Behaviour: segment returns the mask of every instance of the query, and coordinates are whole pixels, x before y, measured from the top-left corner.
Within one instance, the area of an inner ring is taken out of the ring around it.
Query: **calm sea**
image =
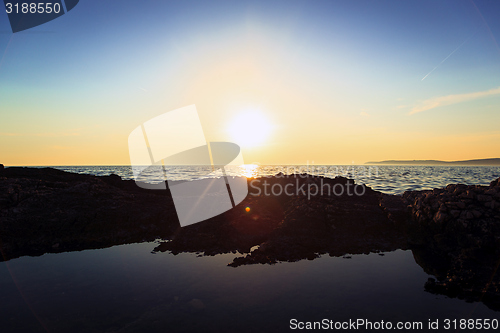
[[[239,167],[226,167],[226,174],[232,176],[258,177],[275,175],[281,173],[288,175],[296,173],[305,173],[332,178],[339,176],[352,178],[371,187],[376,190],[390,194],[400,194],[407,190],[417,190],[439,188],[454,183],[460,183],[470,185],[488,185],[493,180],[500,177],[500,167],[466,166],[377,166],[355,165],[289,165],[277,166],[246,165]],[[108,175],[114,173],[125,179],[133,179],[133,174],[130,166],[55,166],[55,168],[70,172],[97,175]],[[174,167],[167,169],[167,179],[172,180],[193,180],[198,178],[217,177],[223,176],[221,171],[212,172],[208,167]],[[150,173],[151,179],[155,176]]]
[[[24,257],[0,263],[0,332],[7,332],[260,332],[284,332],[290,330],[290,320],[307,321],[329,320],[342,321],[363,319],[373,322],[401,322],[422,323],[424,329],[412,331],[427,331],[428,322],[439,320],[441,328],[445,319],[496,319],[499,314],[480,303],[471,303],[425,292],[424,285],[429,277],[415,261],[412,252],[400,250],[384,254],[355,255],[347,258],[323,256],[319,259],[272,265],[253,265],[234,268],[226,266],[237,254],[228,254],[209,257],[199,257],[193,254],[152,253],[158,242],[135,243],[101,249],[43,255],[39,257]],[[449,183],[486,184],[500,176],[500,168],[482,167],[421,167],[379,166],[377,174],[361,174],[361,166],[339,166],[339,175],[352,176],[352,168],[358,171],[353,177],[378,190],[388,193],[400,193],[406,190],[441,187]],[[57,167],[67,171],[100,175],[115,173],[127,179],[132,177],[130,168],[123,166]],[[231,171],[232,175],[260,176],[287,171],[287,166],[254,166]],[[169,176],[178,179],[192,179],[193,174],[180,170],[169,170]],[[322,170],[324,176],[334,176],[334,166],[328,170]],[[342,173],[350,167],[351,174]],[[206,176],[201,172],[196,176]]]

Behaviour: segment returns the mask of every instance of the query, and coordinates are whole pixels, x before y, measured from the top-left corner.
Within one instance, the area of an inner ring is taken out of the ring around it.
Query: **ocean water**
[[[349,177],[376,190],[389,194],[400,194],[408,190],[421,190],[445,187],[446,185],[460,183],[470,185],[488,185],[491,181],[500,177],[500,167],[472,166],[378,166],[356,165],[257,165],[251,164],[240,166],[230,166],[225,168],[225,172],[229,176],[260,177],[271,176],[281,173],[285,175],[301,174],[305,173],[332,178],[338,176]],[[213,172],[210,167],[193,166],[187,167],[178,166],[165,169],[168,180],[192,180],[202,178],[223,176],[221,169]],[[97,175],[117,174],[124,179],[134,179],[131,166],[55,166],[54,168],[70,172]],[[154,182],[156,175],[152,172],[145,172],[145,180],[149,179]]]

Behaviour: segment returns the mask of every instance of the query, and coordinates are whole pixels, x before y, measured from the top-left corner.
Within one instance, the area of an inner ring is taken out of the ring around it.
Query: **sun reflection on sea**
[[[247,178],[253,178],[257,176],[258,174],[258,168],[259,166],[255,164],[243,164],[245,165],[240,165],[240,172],[241,176],[243,176]]]

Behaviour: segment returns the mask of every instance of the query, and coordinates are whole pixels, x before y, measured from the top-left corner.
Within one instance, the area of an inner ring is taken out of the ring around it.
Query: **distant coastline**
[[[372,162],[367,162],[364,164],[377,165],[434,165],[441,166],[439,165],[452,166],[500,166],[500,158],[491,158],[487,159],[480,159],[457,161],[451,161],[429,160],[391,160]]]

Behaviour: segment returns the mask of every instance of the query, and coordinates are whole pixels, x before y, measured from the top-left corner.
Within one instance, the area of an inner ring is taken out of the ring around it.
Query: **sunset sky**
[[[82,1],[68,14],[36,28],[12,34],[6,13],[0,12],[0,163],[8,165],[126,165],[130,163],[127,143],[129,132],[146,121],[168,111],[192,104],[196,104],[207,141],[234,141],[242,146],[245,163],[278,164],[347,164],[390,159],[424,159],[455,160],[500,157],[500,1],[272,1],[137,1]]]

